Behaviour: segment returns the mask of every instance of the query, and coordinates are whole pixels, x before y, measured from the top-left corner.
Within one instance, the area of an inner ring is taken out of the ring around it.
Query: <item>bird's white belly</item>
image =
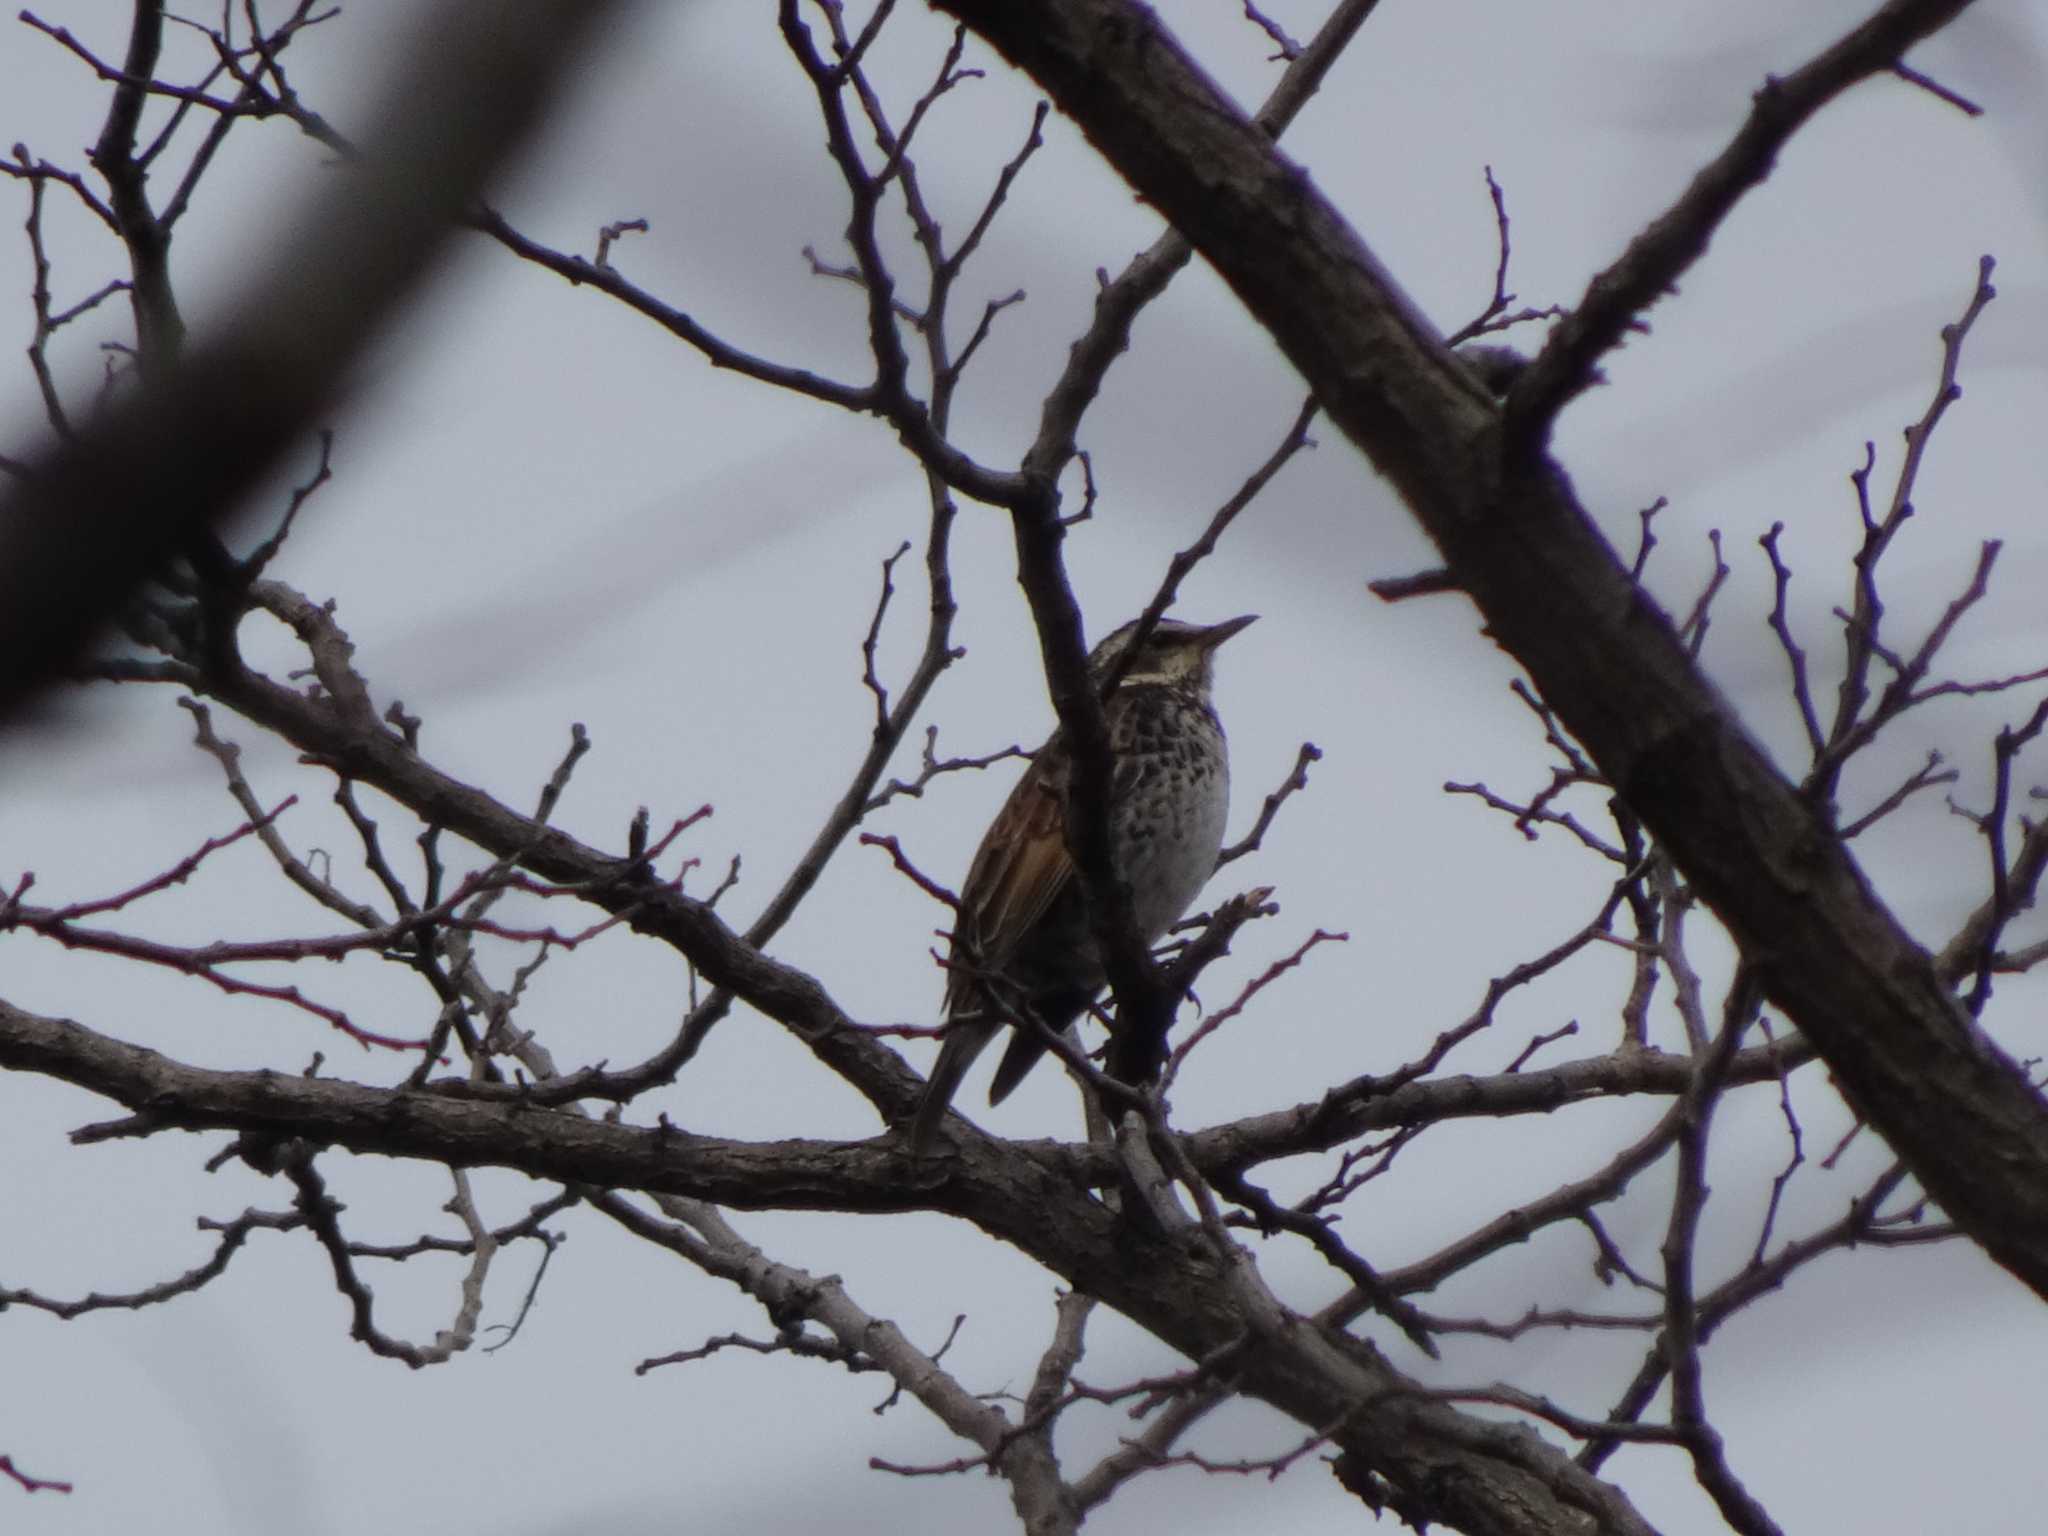
[[[1228,766],[1219,760],[1215,771],[1199,775],[1191,793],[1152,797],[1142,812],[1133,806],[1117,849],[1121,872],[1132,890],[1136,923],[1147,943],[1154,942],[1185,914],[1213,872],[1228,817]]]

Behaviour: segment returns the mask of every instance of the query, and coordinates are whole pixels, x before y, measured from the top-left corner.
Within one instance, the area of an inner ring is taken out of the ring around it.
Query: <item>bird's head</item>
[[[1205,627],[1163,617],[1144,638],[1122,674],[1122,684],[1165,684],[1197,687],[1206,694],[1212,678],[1212,657],[1218,646],[1254,622],[1256,615],[1246,615]],[[1135,620],[1112,632],[1092,650],[1088,663],[1091,678],[1100,686],[1123,659],[1138,626]]]

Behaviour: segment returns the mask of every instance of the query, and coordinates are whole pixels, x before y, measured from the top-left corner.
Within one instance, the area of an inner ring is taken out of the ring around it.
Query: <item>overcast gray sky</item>
[[[307,511],[279,573],[337,609],[378,692],[423,716],[429,753],[513,804],[528,805],[580,720],[596,739],[558,819],[615,848],[635,807],[717,810],[690,845],[713,873],[743,852],[738,915],[776,888],[866,744],[858,649],[884,556],[923,528],[923,488],[886,428],[736,380],[624,311],[470,238],[384,347],[338,427],[337,480]],[[45,1532],[779,1532],[1004,1529],[1003,1485],[985,1477],[897,1480],[865,1461],[945,1462],[963,1450],[913,1404],[871,1416],[886,1387],[809,1363],[730,1357],[633,1376],[638,1360],[766,1324],[738,1295],[579,1218],[514,1346],[416,1374],[355,1347],[320,1253],[300,1237],[257,1237],[222,1282],[171,1307],[60,1324],[21,1309],[0,1316],[0,1452],[79,1491],[28,1499],[0,1482],[0,1527]],[[1823,114],[1561,428],[1558,453],[1617,539],[1665,495],[1656,589],[1689,602],[1717,527],[1736,567],[1705,660],[1787,763],[1796,745],[1755,537],[1782,520],[1817,656],[1856,525],[1846,477],[1871,438],[1888,467],[1986,251],[2000,271],[1893,570],[1899,621],[1939,614],[1989,536],[2007,540],[1993,601],[1955,641],[1953,663],[1986,675],[2042,662],[2048,399],[2048,6],[1985,0],[1914,60],[1989,110],[1974,121],[1898,81],[1871,82]],[[1578,927],[1605,875],[1554,838],[1529,846],[1443,781],[1540,786],[1540,745],[1462,601],[1374,604],[1363,582],[1433,563],[1421,536],[1351,449],[1324,428],[1183,591],[1188,616],[1265,615],[1221,660],[1240,830],[1309,738],[1327,758],[1240,882],[1276,885],[1284,912],[1221,990],[1321,926],[1350,932],[1195,1059],[1174,1100],[1188,1126],[1308,1099],[1325,1083],[1407,1061],[1475,1005],[1488,979]],[[1521,301],[1564,304],[1730,135],[1766,72],[1789,70],[1864,13],[1850,2],[1394,3],[1379,12],[1286,142],[1432,318],[1448,330],[1485,302],[1496,250],[1482,166],[1507,189]],[[2038,1530],[2047,1338],[2038,1303],[1968,1247],[1955,1245],[1826,1261],[1714,1341],[1708,1388],[1736,1465],[1789,1531]],[[846,218],[809,91],[758,4],[681,0],[630,9],[548,142],[497,199],[522,230],[582,252],[607,220],[647,218],[615,255],[625,272],[752,350],[859,378],[865,349],[857,295],[811,276],[801,248],[835,253]],[[1302,391],[1272,346],[1199,264],[1144,316],[1086,431],[1102,504],[1068,549],[1092,635],[1135,613],[1176,550],[1284,434]],[[218,1136],[70,1150],[63,1135],[108,1107],[43,1080],[0,1076],[0,1282],[58,1295],[136,1288],[195,1264],[211,1248],[192,1223],[281,1198],[240,1166],[202,1174]],[[98,695],[0,743],[0,882],[34,869],[44,900],[100,895],[149,875],[239,820],[167,693]],[[969,276],[974,302],[1024,288],[962,398],[959,440],[993,462],[1015,461],[1096,284],[1156,234],[1156,222],[1058,118]],[[772,1217],[738,1223],[779,1258],[833,1274],[928,1346],[969,1312],[949,1364],[975,1386],[1021,1388],[1052,1314],[1052,1278],[938,1218]],[[312,1024],[184,982],[91,965],[17,934],[0,943],[7,998],[202,1062],[379,1070]],[[1603,1159],[1639,1106],[1452,1137],[1349,1217],[1348,1237],[1389,1267]],[[931,905],[853,847],[776,946],[864,1020],[932,1018]],[[969,507],[955,554],[968,659],[941,684],[932,715],[953,752],[1038,740],[1050,719],[1003,519]],[[736,1014],[660,1107],[707,1134],[868,1136],[874,1125],[770,1025]],[[277,123],[238,130],[176,242],[173,270],[196,328],[231,301],[319,153]],[[564,1057],[627,1060],[668,1036],[683,994],[677,961],[621,939],[544,971],[523,1017]],[[1162,1472],[1094,1516],[1091,1531],[1356,1530],[1359,1506],[1313,1463],[1278,1482]],[[105,90],[47,38],[0,29],[0,141],[81,166]],[[1861,853],[1886,899],[1922,937],[1942,937],[1983,888],[1973,835],[1934,803]],[[956,227],[1026,131],[1033,94],[972,46],[989,75],[942,105],[920,166]],[[1508,1351],[1457,1342],[1436,1367],[1382,1339],[1399,1364],[1448,1384],[1525,1379],[1591,1413],[1609,1402],[1641,1340],[1564,1335]],[[158,907],[150,930],[183,938],[309,931],[254,848],[241,847]],[[358,0],[289,55],[300,91],[346,130],[399,34],[399,0]],[[961,776],[883,818],[931,871],[956,879],[1008,776]],[[430,1175],[333,1154],[335,1184],[365,1239],[396,1241],[447,1221]],[[1466,1285],[1445,1310],[1602,1303],[1579,1246],[1560,1239]],[[1277,68],[1234,5],[1161,7],[1238,99],[1255,104]],[[1522,1001],[1478,1071],[1571,1016],[1604,1040],[1620,961]],[[1641,1449],[1610,1467],[1669,1536],[1720,1529],[1676,1452]],[[1944,748],[1980,799],[1990,729],[2025,710],[2012,699],[1902,729],[1890,763]],[[320,779],[228,720],[266,799],[300,792],[299,840],[344,848]],[[420,1338],[447,1324],[452,1270],[372,1273],[386,1328]],[[1730,1106],[1717,1185],[1766,1178],[1785,1153],[1771,1103]],[[29,331],[22,191],[0,200],[0,352],[15,358]],[[947,29],[906,7],[876,65],[904,103],[943,54]],[[70,217],[52,225],[60,303],[115,275],[113,251]],[[1072,1092],[1045,1073],[983,1122],[1008,1133],[1072,1132]],[[1106,1317],[1090,1340],[1092,1381],[1171,1368],[1164,1348]],[[1218,1455],[1271,1454],[1297,1432],[1246,1408],[1204,1432]],[[127,7],[59,1],[43,14],[117,56]],[[1834,1211],[1884,1157],[1868,1137],[1801,1210]],[[331,979],[367,1008],[421,1006],[359,959]],[[1303,1306],[1334,1293],[1326,1272],[1276,1249],[1269,1268]],[[884,638],[883,663],[904,673],[923,629],[912,589]],[[38,419],[31,379],[0,372],[0,421]],[[510,1319],[531,1259],[501,1264],[486,1318]],[[1663,1186],[1629,1206],[1620,1238],[1654,1243]],[[71,379],[92,377],[112,315],[61,358]],[[523,1181],[482,1176],[492,1215],[522,1208]],[[1757,1213],[1741,1206],[1712,1237],[1739,1252]],[[1843,1127],[1816,1100],[1809,1131],[1824,1148]],[[1300,36],[1320,6],[1272,8]]]

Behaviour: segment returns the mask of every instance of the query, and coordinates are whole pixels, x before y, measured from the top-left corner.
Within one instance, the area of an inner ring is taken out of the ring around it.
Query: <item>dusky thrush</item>
[[[1107,981],[1065,835],[1071,759],[1060,731],[1040,748],[985,834],[968,870],[952,940],[945,1003],[949,1026],[909,1134],[914,1153],[928,1149],[959,1085],[975,1059],[1007,1023],[1014,1033],[992,1081],[990,1104],[1000,1103],[1048,1049],[1038,1026],[1064,1032]],[[1226,735],[1211,703],[1214,651],[1256,617],[1245,616],[1205,627],[1163,619],[1149,633],[1102,704],[1114,762],[1108,813],[1116,875],[1128,884],[1140,938],[1153,944],[1184,914],[1215,868],[1229,807]],[[1093,649],[1087,667],[1099,691],[1115,673],[1138,625],[1117,629]]]

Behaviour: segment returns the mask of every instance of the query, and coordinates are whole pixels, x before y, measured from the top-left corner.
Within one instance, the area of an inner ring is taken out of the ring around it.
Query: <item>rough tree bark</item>
[[[1041,84],[1106,157],[1215,267],[1310,382],[1326,411],[1398,489],[1503,648],[1512,655],[1740,941],[1769,998],[1807,1034],[1851,1097],[1944,1208],[2003,1266],[2048,1298],[2048,1107],[2013,1061],[1984,1036],[1874,892],[1822,813],[1782,775],[1680,644],[1670,619],[1640,590],[1542,447],[1550,416],[1585,379],[1588,331],[1609,341],[1685,267],[1746,181],[1703,177],[1647,236],[1627,282],[1596,283],[1579,313],[1595,324],[1562,328],[1503,407],[1445,347],[1358,234],[1184,53],[1150,10],[1121,0],[938,0]],[[1893,4],[1777,91],[1793,102],[1745,152],[1760,177],[1774,147],[1833,93],[1889,64],[1965,8],[1965,0]]]

